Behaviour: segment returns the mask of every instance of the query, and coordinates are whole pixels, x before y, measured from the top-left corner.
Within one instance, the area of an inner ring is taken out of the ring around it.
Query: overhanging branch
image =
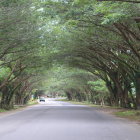
[[[122,2],[135,3],[140,3],[140,0],[136,1],[130,0],[98,0],[96,1],[102,2],[103,1],[107,1],[118,2]]]

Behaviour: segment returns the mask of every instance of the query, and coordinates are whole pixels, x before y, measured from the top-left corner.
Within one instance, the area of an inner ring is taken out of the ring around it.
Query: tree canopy
[[[140,108],[140,13],[140,7],[139,0],[56,0],[24,0],[20,1],[14,0],[2,0],[0,3],[0,26],[1,30],[0,35],[0,91],[1,108],[9,108],[13,106],[13,104],[23,104],[28,101],[33,93],[34,89],[44,90],[49,94],[65,94],[69,100],[89,101],[98,104],[103,104],[112,105],[130,108]]]

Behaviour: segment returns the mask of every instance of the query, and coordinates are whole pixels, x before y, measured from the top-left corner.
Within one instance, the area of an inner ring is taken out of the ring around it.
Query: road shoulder
[[[122,108],[118,107],[114,107],[106,106],[95,105],[91,103],[85,102],[69,101],[65,99],[64,99],[60,101],[71,103],[73,104],[84,105],[91,107],[93,107],[97,109],[99,111],[106,112],[104,113],[110,114],[116,117],[121,118],[128,120],[132,122],[134,122],[138,124],[140,124],[140,112],[139,110],[127,109]]]
[[[38,104],[38,102],[36,101],[32,101],[27,104],[25,105],[15,105],[13,109],[8,110],[0,109],[0,117],[13,114],[24,110],[30,107]]]

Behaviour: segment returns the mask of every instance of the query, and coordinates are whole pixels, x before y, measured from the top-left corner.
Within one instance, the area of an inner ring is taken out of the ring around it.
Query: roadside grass
[[[139,110],[125,109],[120,107],[112,106],[106,106],[96,105],[92,103],[85,101],[81,102],[75,101],[70,101],[67,99],[60,99],[56,101],[64,101],[74,104],[83,105],[87,105],[87,106],[100,108],[102,110],[106,112],[108,112],[118,117],[125,118],[130,119],[128,120],[140,122],[140,112]]]
[[[8,112],[16,110],[21,108],[21,105],[20,107],[18,106],[14,106],[14,108],[10,109],[0,109],[0,113]],[[22,107],[23,107],[23,106],[22,105]]]
[[[38,104],[38,101],[36,100],[30,100],[27,104],[27,106],[34,105]]]
[[[65,98],[66,99],[57,99],[54,101],[64,101],[68,102],[69,100]]]
[[[114,113],[116,116],[129,119],[131,120],[138,121],[140,122],[140,111],[136,110],[128,110],[124,111],[119,111]]]
[[[86,105],[92,107],[102,107],[100,105],[96,105],[92,103],[85,101],[80,102],[78,101],[68,101],[73,104]]]
[[[2,113],[16,110],[22,109],[28,106],[32,106],[33,105],[38,104],[37,100],[31,100],[25,105],[14,105],[14,108],[8,110],[4,109],[0,109],[0,113]]]
[[[0,109],[0,113],[5,112],[8,110],[2,109]]]

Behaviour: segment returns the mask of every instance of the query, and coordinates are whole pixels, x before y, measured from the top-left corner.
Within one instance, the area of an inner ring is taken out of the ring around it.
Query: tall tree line
[[[115,1],[79,0],[60,0],[56,1],[52,0],[47,1],[43,0],[1,0],[0,3],[0,65],[0,107],[8,109],[13,107],[14,104],[24,104],[29,100],[33,90],[42,86],[46,86],[50,92],[56,92],[60,91],[65,92],[69,99],[75,99],[80,101],[84,100],[84,101],[88,100],[94,103],[98,103],[138,109],[140,108],[140,14],[139,2],[138,4],[136,0],[134,2],[126,1],[127,2]],[[46,78],[49,80],[48,70],[52,67],[51,72],[53,74],[53,67],[63,65],[70,70],[74,68],[79,70],[79,74],[75,69],[70,75],[63,75],[63,68],[57,73],[54,81],[46,82]],[[56,82],[60,79],[64,79],[60,83]],[[81,69],[85,71],[81,75]],[[50,83],[54,83],[50,87],[49,86]],[[45,85],[44,82],[49,83]],[[63,76],[59,77],[58,74]]]
[[[54,28],[58,28],[61,33],[57,34],[56,39],[54,46],[56,46],[57,52],[55,56],[56,58],[70,67],[77,67],[83,69],[92,73],[100,78],[105,82],[110,94],[110,99],[108,100],[112,106],[113,105],[129,108],[133,106],[135,108],[140,109],[140,50],[140,20],[139,10],[140,12],[139,4],[136,4],[128,2],[99,2],[95,0],[85,1],[87,0],[77,0],[73,1],[62,1],[56,2],[53,1],[44,3],[50,7],[56,12],[51,13],[53,18],[59,17],[58,23]],[[47,7],[46,11],[49,9]]]
[[[2,0],[0,3],[0,30],[1,28],[0,37],[0,108],[8,109],[13,108],[13,104],[26,104],[30,98],[33,90],[39,86],[41,77],[43,74],[43,65],[46,69],[45,63],[46,65],[46,60],[43,61],[44,57],[46,57],[46,54],[44,54],[44,48],[42,44],[42,40],[41,38],[43,31],[41,34],[42,21],[41,23],[39,9],[40,9],[38,1],[26,0]]]

